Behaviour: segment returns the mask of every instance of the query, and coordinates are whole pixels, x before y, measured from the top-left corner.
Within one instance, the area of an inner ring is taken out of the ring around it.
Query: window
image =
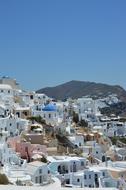
[[[7,131],[7,127],[5,127],[5,131]]]
[[[42,169],[40,169],[39,171],[40,175],[42,173]]]
[[[95,178],[98,178],[98,174],[95,174]]]
[[[41,185],[42,181],[42,176],[39,176],[39,182]]]
[[[80,179],[78,177],[77,182],[80,182]]]
[[[33,99],[33,95],[32,96],[31,94],[30,99]]]
[[[105,172],[103,172],[103,176],[105,176]]]
[[[17,123],[17,129],[19,129],[19,123]]]
[[[84,175],[84,179],[87,179],[86,175]]]
[[[84,162],[82,160],[81,162],[81,166],[84,166]]]
[[[1,90],[1,93],[3,93],[3,90]]]
[[[66,179],[66,184],[70,184],[70,179]]]
[[[98,151],[96,151],[96,154],[98,154]]]
[[[93,186],[89,185],[90,188]]]
[[[26,117],[28,114],[25,110],[23,113]]]
[[[8,93],[10,93],[10,90],[8,90]]]
[[[16,114],[19,118],[20,117],[20,113],[18,112],[16,112]]]
[[[38,177],[35,178],[35,183],[38,183]]]
[[[89,175],[89,179],[91,179],[91,175]]]
[[[51,114],[49,114],[49,118],[51,118]]]
[[[11,126],[12,126],[11,122],[10,125]]]

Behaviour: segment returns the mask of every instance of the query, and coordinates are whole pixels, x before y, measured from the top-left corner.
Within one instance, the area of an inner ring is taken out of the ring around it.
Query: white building
[[[84,137],[81,135],[75,135],[73,136],[69,136],[68,138],[72,143],[78,147],[83,147],[84,145]]]
[[[9,147],[7,143],[8,133],[7,131],[2,130],[0,133],[0,162],[1,166],[5,166],[10,165],[16,163],[14,164],[20,165],[21,161],[21,159],[18,154],[14,152],[14,150]]]
[[[3,96],[13,96],[14,95],[14,91],[10,85],[4,84],[0,84],[0,94],[1,98]]]
[[[96,116],[100,114],[97,103],[96,102],[96,101],[91,98],[88,98],[85,97],[77,99],[77,105],[78,109],[77,113],[79,114],[79,120],[84,119],[84,120],[88,120],[93,122],[97,120],[97,117]],[[77,111],[77,108],[76,109]]]
[[[52,103],[50,103],[44,106],[41,105],[40,107],[40,105],[35,108],[35,106],[32,111],[32,112],[34,116],[38,116],[40,115],[46,122],[46,123],[54,126],[55,125],[58,123],[58,114],[56,105]]]
[[[35,162],[31,162],[27,164],[26,169],[27,175],[28,173],[31,177],[31,179],[33,183],[42,185],[50,183],[51,178],[50,173],[48,167],[46,163],[43,163],[39,161],[33,161]]]
[[[63,156],[48,156],[47,158],[50,163],[48,166],[49,166],[50,170],[50,172],[59,176],[60,177],[62,177],[63,174],[64,176],[69,174],[70,173],[76,172],[85,168],[87,164],[87,160],[85,158],[81,157],[77,157]]]

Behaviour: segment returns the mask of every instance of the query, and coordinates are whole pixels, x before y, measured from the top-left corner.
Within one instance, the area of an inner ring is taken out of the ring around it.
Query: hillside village
[[[0,80],[0,184],[2,184],[1,189],[18,189],[19,186],[23,186],[24,189],[30,187],[33,189],[50,189],[54,188],[67,190],[68,188],[85,189],[93,188],[106,189],[126,189],[126,119],[117,115],[113,114],[109,116],[101,113],[101,109],[106,107],[108,105],[112,105],[120,102],[120,101],[116,94],[110,94],[104,98],[93,99],[85,96],[77,99],[73,99],[69,98],[65,101],[57,101],[45,94],[41,94],[36,92],[28,91],[22,89],[15,79],[7,77],[2,77]]]

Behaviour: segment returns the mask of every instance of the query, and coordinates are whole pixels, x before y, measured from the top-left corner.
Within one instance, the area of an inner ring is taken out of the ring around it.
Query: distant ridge
[[[53,87],[49,87],[43,88],[39,90],[35,91],[38,93],[44,93],[50,97],[51,97],[57,100],[64,100],[68,98],[72,98],[74,99],[79,98],[83,96],[89,96],[93,98],[97,98],[100,97],[102,98],[107,96],[111,94],[117,94],[118,98],[122,101],[126,102],[126,92],[121,86],[117,85],[111,85],[99,83],[92,82],[80,81],[73,80],[69,82]]]

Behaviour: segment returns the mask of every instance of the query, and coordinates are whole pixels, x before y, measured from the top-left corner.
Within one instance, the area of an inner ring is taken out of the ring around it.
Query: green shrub
[[[44,119],[40,116],[33,116],[26,118],[32,121],[32,122],[36,122],[42,124],[46,124]]]
[[[79,117],[77,113],[73,112],[73,122],[78,123],[79,121]]]
[[[4,174],[0,174],[0,184],[4,184],[5,185],[9,184],[9,181],[6,175]]]
[[[44,155],[41,159],[41,162],[47,163],[48,162],[45,156]]]
[[[84,127],[88,127],[88,122],[82,119],[81,120],[79,123],[80,126]]]

